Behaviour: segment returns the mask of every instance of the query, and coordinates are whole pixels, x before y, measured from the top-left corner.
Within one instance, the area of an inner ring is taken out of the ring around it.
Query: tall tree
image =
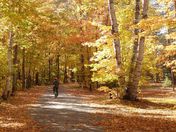
[[[114,37],[114,43],[113,41],[114,45],[115,55],[117,66],[117,68],[120,68],[121,66],[121,50],[120,43],[119,32],[119,28],[118,30],[119,25],[118,25],[115,11],[114,4],[114,0],[109,0],[109,4],[108,2],[109,8],[109,13],[111,22],[112,30],[111,29],[112,34]]]
[[[137,28],[135,28],[134,33],[135,38],[134,41],[133,49],[130,65],[129,77],[127,89],[126,93],[125,98],[134,98],[129,96],[134,96],[132,95],[129,94],[133,93],[137,93],[132,91],[134,90],[133,86],[133,81],[134,75],[133,77],[134,73],[134,70],[137,58],[138,48],[138,39],[139,29]],[[140,0],[135,0],[135,15],[134,24],[138,24],[140,20]],[[137,95],[133,95],[135,96]]]
[[[14,69],[13,74],[13,78],[12,91],[12,95],[14,95],[17,88],[17,78],[18,72],[17,71],[18,57],[17,59],[18,53],[18,46],[17,43],[14,47],[14,48],[13,52],[14,50],[13,55],[13,65]]]
[[[25,89],[26,87],[26,70],[25,66],[26,60],[26,52],[25,54],[26,49],[24,47],[22,50],[22,88]]]
[[[115,10],[114,0],[109,0],[109,12],[111,23],[112,28],[111,32],[114,38],[113,41],[115,54],[116,64],[116,71],[118,75],[118,84],[121,90],[124,91],[125,87],[125,78],[124,71],[122,65],[121,47],[120,42],[119,26],[119,23],[118,25],[117,20]]]
[[[12,83],[13,69],[13,64],[12,55],[13,41],[13,32],[11,31],[9,31],[9,35],[8,48],[7,58],[8,60],[8,73],[6,91],[7,98],[8,98],[12,91]]]
[[[134,44],[133,53],[131,64],[130,72],[129,81],[127,89],[127,94],[126,92],[125,98],[132,100],[136,100],[137,98],[137,94],[138,86],[141,74],[142,63],[144,54],[144,48],[145,38],[146,37],[142,36],[141,37],[136,39]],[[146,19],[148,17],[147,12],[148,14],[148,6],[149,2],[148,0],[144,0],[143,2],[143,6],[142,19]],[[140,10],[140,0],[136,0],[136,10],[135,21],[136,19],[139,23]],[[139,31],[138,31],[134,34],[136,35],[136,33],[138,34]],[[139,29],[135,29],[137,30]],[[139,41],[137,40],[139,39]],[[136,64],[135,62],[136,60]]]

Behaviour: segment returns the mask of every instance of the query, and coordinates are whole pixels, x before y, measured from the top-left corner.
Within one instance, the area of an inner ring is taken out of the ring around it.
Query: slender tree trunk
[[[98,90],[99,86],[99,82],[95,82],[95,83],[96,86],[95,86]],[[97,46],[95,49],[96,53],[98,50]]]
[[[117,68],[118,80],[119,88],[122,90],[126,89],[125,88],[125,76],[124,71],[122,65],[121,49],[120,42],[119,28],[119,25],[118,25],[116,16],[115,11],[114,4],[114,0],[109,0],[109,13],[111,22],[112,30],[112,32],[111,30],[113,37],[114,35],[114,40],[113,44],[114,46],[115,56]],[[120,97],[121,99],[121,94]]]
[[[175,91],[175,77],[173,72],[171,68],[170,72],[171,70],[171,78],[173,91]]]
[[[50,84],[51,82],[51,62],[50,53],[49,53],[48,66],[48,78]]]
[[[21,70],[18,64],[18,75],[17,80],[21,80],[21,74],[20,70]]]
[[[43,67],[41,74],[41,78],[42,84],[45,84],[45,79],[46,81],[45,76],[45,67]]]
[[[71,71],[70,75],[71,73],[71,82],[75,82],[75,76],[73,71]]]
[[[32,87],[32,83],[31,70],[31,66],[29,66],[29,69],[27,77],[26,88],[28,88],[28,89]]]
[[[91,48],[89,49],[88,45],[86,48],[87,52],[87,56],[88,68],[87,66],[88,73],[87,80],[88,78],[87,82],[89,90],[90,91],[92,91],[92,86],[91,77],[92,75],[91,70],[89,65],[91,64],[90,59],[90,54],[91,50],[90,52]]]
[[[17,67],[18,61],[18,57],[17,59],[18,53],[18,45],[15,45],[14,48],[14,53],[13,64],[14,68],[13,75],[13,82],[12,91],[12,95],[15,95],[15,91],[17,90],[17,82],[18,70],[17,72],[18,65]]]
[[[59,81],[60,79],[60,55],[58,53],[57,60],[56,64],[57,62],[57,76]]]
[[[134,70],[137,58],[138,48],[138,39],[139,29],[135,28],[134,32],[135,38],[134,42],[132,55],[131,59],[130,68],[129,75],[128,86],[126,87],[131,87],[131,86],[133,82],[133,80]],[[134,24],[138,24],[140,20],[140,0],[136,0],[135,9],[135,15]],[[129,92],[131,91],[126,91]],[[128,90],[130,90],[129,88]]]
[[[23,57],[22,62],[22,88],[25,89],[26,87],[26,76],[25,71],[26,73],[25,68],[25,62],[26,64],[25,60],[26,61],[25,57],[26,59],[25,55],[26,57],[25,53],[26,49],[24,48],[23,47],[22,54]]]
[[[7,55],[8,53],[8,59],[7,57],[8,61],[8,72],[7,83],[6,88],[7,86],[6,91],[6,97],[7,99],[12,91],[12,80],[13,68],[13,64],[12,66],[13,62],[12,55],[13,39],[13,34],[11,30],[9,33],[8,51]]]
[[[133,99],[136,100],[137,99],[137,95],[138,91],[137,93],[139,81],[141,76],[142,69],[142,65],[144,53],[144,47],[145,49],[144,45],[145,41],[145,37],[141,37],[140,39],[139,46],[139,51],[137,60],[135,69],[134,73],[133,84],[134,88],[132,94],[132,101]]]
[[[6,86],[3,88],[3,91],[2,91],[2,99],[6,100],[7,99],[7,87]],[[5,35],[4,34],[2,39],[2,46],[5,46],[6,43],[6,38],[5,38]],[[7,80],[5,77],[2,77],[2,80],[5,80],[6,79]],[[8,54],[8,53],[7,53]],[[6,85],[7,85],[7,84]]]
[[[3,35],[2,40],[2,46],[5,46],[6,44],[6,39],[5,35]]]
[[[35,80],[36,78],[35,66],[34,68],[33,70],[32,74],[33,72],[32,77],[32,85],[36,85],[35,81],[36,82]]]
[[[96,83],[96,87],[98,90],[99,86],[99,83],[97,81]]]
[[[65,54],[65,58],[64,71],[64,81],[62,82],[67,83],[68,83],[68,76],[67,73],[68,75],[67,70],[67,59],[68,59],[66,55]]]
[[[134,84],[135,94],[137,98],[137,90],[141,75],[142,71],[142,64],[144,55],[144,51],[145,45],[144,46],[145,42],[145,36],[141,36],[139,43],[139,51],[137,60],[135,69],[133,81]],[[148,8],[149,0],[144,0],[143,4],[143,8],[142,19],[147,19],[148,17]]]
[[[85,85],[85,59],[84,55],[83,51],[84,53],[84,49],[82,46],[80,57],[81,66],[80,77],[81,88],[83,88]]]
[[[120,68],[121,66],[121,50],[120,45],[119,32],[119,28],[118,30],[119,25],[118,25],[116,16],[115,11],[114,4],[114,0],[109,0],[109,11],[111,23],[112,29],[112,34],[115,38],[114,39],[114,43],[113,41],[114,45],[115,55],[117,66],[117,68]]]
[[[126,98],[130,100],[137,100],[137,96],[138,92],[137,93],[139,81],[141,76],[142,68],[142,63],[144,54],[144,50],[145,46],[144,45],[145,41],[145,37],[143,36],[142,36],[139,41],[138,48],[139,46],[138,50],[139,49],[137,58],[136,63],[132,77],[132,83],[131,81],[129,86],[128,84],[127,94]],[[144,0],[143,5],[143,7],[142,18],[145,19],[147,18],[148,8],[149,1],[148,0]]]
[[[35,84],[38,85],[39,85],[39,72],[37,71],[35,75]]]
[[[159,73],[156,73],[155,75],[156,81],[154,82],[159,83],[160,81],[160,77]]]

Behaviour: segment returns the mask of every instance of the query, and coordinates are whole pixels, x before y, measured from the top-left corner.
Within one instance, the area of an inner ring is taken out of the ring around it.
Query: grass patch
[[[174,98],[155,98],[150,97],[146,98],[143,98],[151,102],[157,103],[168,104],[176,104],[176,99]]]

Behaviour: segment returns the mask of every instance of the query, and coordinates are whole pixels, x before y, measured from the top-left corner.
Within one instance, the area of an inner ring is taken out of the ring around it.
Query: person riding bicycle
[[[58,78],[55,78],[53,82],[53,86],[54,84],[53,88],[53,92],[55,96],[56,99],[58,95],[58,93],[59,83]]]

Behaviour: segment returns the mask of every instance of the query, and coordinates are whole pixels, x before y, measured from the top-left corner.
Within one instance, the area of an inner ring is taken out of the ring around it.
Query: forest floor
[[[38,99],[47,91],[47,87],[41,86],[39,87],[32,88],[28,90],[26,90],[18,91],[15,96],[11,97],[10,98],[10,99],[6,101],[0,102],[0,132],[37,132],[42,131],[43,127],[31,118],[31,117],[28,111],[28,107],[29,109],[33,103],[34,104],[37,103]]]
[[[137,102],[132,102],[116,100],[110,100],[107,95],[103,93],[97,92],[92,93],[83,89],[78,89],[76,84],[68,84],[66,85],[62,85],[59,91],[59,96],[56,100],[52,94],[52,87],[37,87],[27,91],[20,91],[15,97],[11,98],[8,102],[4,102],[0,104],[0,131],[5,132],[41,132],[80,132],[102,132],[106,131],[111,132],[176,132],[176,93],[172,92],[172,88],[159,88],[154,86],[148,87],[142,90],[140,96],[140,100]]]
[[[71,84],[70,85],[69,87],[67,84],[67,90],[71,95],[78,96],[78,95],[84,97],[84,103],[86,103],[91,107],[95,107],[97,108],[96,112],[96,116],[100,116],[102,120],[97,121],[95,125],[102,126],[106,131],[111,132],[176,132],[176,92],[172,92],[172,88],[164,88],[159,84],[151,84],[149,85],[140,92],[139,101],[135,102],[125,101],[114,99],[116,100],[109,99],[108,100],[109,96],[105,94],[97,92],[92,93],[84,90],[77,90],[77,87]],[[75,87],[74,89],[72,88]]]

